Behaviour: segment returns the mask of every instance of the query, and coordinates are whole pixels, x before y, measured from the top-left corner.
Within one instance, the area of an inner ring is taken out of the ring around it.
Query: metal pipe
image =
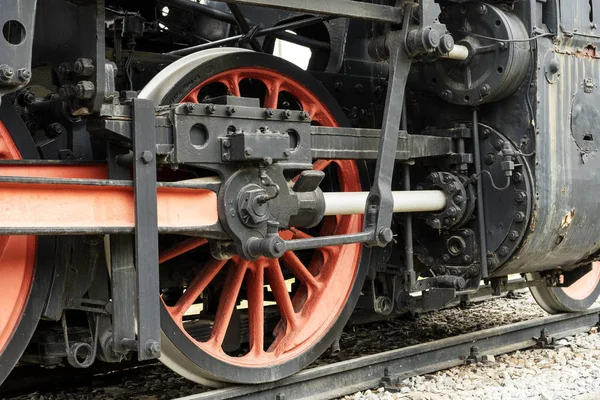
[[[291,22],[272,27],[258,30],[254,36],[255,37],[274,35],[276,36],[281,33],[287,30],[292,30],[307,26],[313,25],[319,23],[332,19],[331,17],[312,17],[297,21]],[[246,35],[243,34],[217,40],[213,42],[176,50],[169,52],[163,54],[174,55],[184,56],[196,52],[216,47],[234,44],[244,39]],[[286,40],[293,42],[293,38],[286,37]],[[297,40],[302,40],[300,35]]]
[[[468,59],[469,57],[469,49],[465,46],[456,44],[452,50],[448,53],[441,56],[443,58],[451,59],[456,60],[463,61]]]
[[[444,191],[392,191],[394,201],[393,212],[398,213],[426,212],[443,210],[446,206],[447,199]],[[328,192],[323,193],[325,201],[325,216],[336,215],[346,215],[363,214],[365,209],[368,192]]]
[[[482,278],[487,278],[489,274],[488,272],[487,255],[486,233],[484,207],[483,190],[482,179],[477,179],[477,214],[479,234],[480,256],[481,270]],[[473,110],[473,129],[475,173],[480,177],[482,173],[480,143],[478,121],[478,114],[477,110]]]

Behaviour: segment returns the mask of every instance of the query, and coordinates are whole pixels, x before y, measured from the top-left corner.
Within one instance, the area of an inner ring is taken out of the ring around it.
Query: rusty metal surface
[[[600,115],[594,110],[598,107],[600,74],[599,61],[596,49],[600,42],[600,38],[583,35],[572,35],[568,32],[563,31],[558,40],[542,39],[538,41],[537,71],[536,154],[530,160],[536,159],[534,176],[536,187],[534,210],[527,235],[521,246],[519,254],[496,272],[496,275],[562,268],[568,268],[593,258],[600,249],[600,225],[597,221],[596,215],[600,209],[598,198],[600,191],[600,157],[598,150]],[[575,29],[581,33],[595,34],[596,30],[591,28],[589,1],[562,1],[564,30]],[[549,77],[547,64],[553,61],[559,70]],[[593,0],[594,6],[598,2],[596,13],[600,12],[600,1]],[[583,13],[586,5],[587,14]]]

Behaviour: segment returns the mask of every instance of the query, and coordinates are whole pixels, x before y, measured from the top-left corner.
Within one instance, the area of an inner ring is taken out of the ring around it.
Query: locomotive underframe
[[[107,47],[105,20],[117,24],[115,15],[107,16],[105,1],[48,0],[37,4],[36,0],[1,1],[2,19],[18,21],[26,32],[18,47],[0,39],[0,73],[5,65],[15,72],[0,78],[4,124],[15,130],[27,129],[5,96],[30,82],[33,67],[35,84],[60,87],[59,94],[27,107],[47,126],[56,119],[69,128],[37,148],[43,157],[54,161],[0,163],[0,170],[18,169],[21,178],[0,178],[0,197],[14,200],[13,214],[27,216],[18,220],[0,218],[0,234],[67,235],[55,240],[58,253],[77,244],[87,249],[75,263],[83,265],[98,254],[98,242],[86,243],[78,235],[111,234],[111,264],[127,266],[136,260],[135,274],[112,275],[113,299],[109,302],[101,279],[91,279],[98,271],[90,267],[72,291],[63,291],[67,265],[56,264],[53,289],[43,316],[51,321],[61,319],[63,308],[113,316],[96,322],[111,328],[114,352],[137,350],[141,360],[160,356],[158,309],[158,233],[176,233],[209,237],[213,256],[276,257],[286,250],[362,242],[371,261],[370,278],[381,302],[370,305],[380,312],[389,313],[389,308],[408,309],[438,308],[456,296],[477,289],[482,278],[490,278],[497,288],[508,274],[564,270],[563,285],[589,269],[589,263],[600,258],[600,226],[587,216],[597,208],[594,197],[582,194],[599,189],[597,148],[593,128],[600,125],[592,106],[599,101],[596,47],[600,41],[593,23],[600,4],[588,13],[588,1],[500,2],[439,1],[443,12],[495,16],[515,34],[495,49],[497,39],[483,45],[481,33],[468,36],[449,21],[437,21],[438,7],[432,0],[398,7],[342,0],[320,1],[227,0],[255,22],[258,28],[206,43],[176,49],[158,40],[163,53],[152,53],[134,31],[153,4],[132,1],[129,7],[140,11],[130,19],[129,41],[142,41],[142,51],[129,48],[133,71],[128,89],[143,86],[156,73],[184,54],[229,43],[242,43],[258,49],[268,48],[276,37],[311,46],[314,55],[309,68],[345,109],[352,128],[315,127],[302,111],[267,109],[247,99],[226,97],[210,99],[204,104],[179,104],[162,108],[129,92],[119,98],[118,89],[127,88],[126,77],[117,74],[128,51],[114,29],[113,48]],[[292,172],[310,171],[313,159],[377,160],[371,168],[373,182],[365,207],[364,233],[290,241],[279,240],[276,227],[309,226],[323,217],[323,201],[316,187],[320,177],[306,173],[292,190],[286,183]],[[512,70],[519,84],[514,88],[494,75],[463,91],[456,77],[432,71],[445,63],[462,63],[444,59],[448,54],[411,37],[428,30],[447,32],[472,53],[497,52],[497,58],[481,60],[482,66],[502,74]],[[83,186],[90,198],[96,197],[132,216],[126,223],[96,217],[85,227],[79,219],[65,215],[26,213],[40,193],[47,189],[47,201],[35,207],[52,210],[52,202],[69,204],[71,192]],[[410,191],[416,189],[442,191],[449,198],[445,209],[414,218],[408,213],[394,216],[392,191]],[[169,226],[164,197],[191,193],[196,204],[219,202],[219,215]],[[223,200],[272,196],[268,188],[277,186],[280,199],[272,203],[274,219],[239,206],[253,221],[243,220]],[[157,183],[156,165],[205,168],[218,177],[178,183]],[[300,34],[295,38],[284,32],[326,23],[328,40]],[[386,37],[373,52],[390,60],[376,64],[366,51],[371,40]],[[239,16],[203,9],[218,23],[239,21]],[[82,169],[95,169],[103,179],[74,180]],[[407,292],[425,290],[422,304],[414,304]],[[100,151],[82,137],[90,137],[110,144]],[[573,123],[572,113],[587,115],[583,123]],[[392,230],[404,234],[399,243],[392,243]],[[500,192],[493,186],[507,178],[507,187]],[[64,117],[67,109],[85,120]],[[482,33],[495,28],[482,22]],[[94,164],[105,155],[108,165]],[[84,300],[86,291],[97,295]]]

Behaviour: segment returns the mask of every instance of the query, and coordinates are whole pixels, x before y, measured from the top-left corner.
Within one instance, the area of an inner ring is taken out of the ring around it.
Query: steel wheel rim
[[[595,262],[592,266],[592,270],[578,280],[570,286],[564,288],[560,288],[565,295],[572,299],[577,300],[583,300],[590,296],[594,291],[598,285],[600,281],[600,262]]]
[[[35,236],[1,236],[0,241],[0,287],[0,328],[0,355],[5,351],[15,332],[20,322],[28,301],[34,277],[35,263],[36,240]],[[22,159],[21,154],[15,145],[9,132],[4,124],[0,121],[0,160],[15,160]]]

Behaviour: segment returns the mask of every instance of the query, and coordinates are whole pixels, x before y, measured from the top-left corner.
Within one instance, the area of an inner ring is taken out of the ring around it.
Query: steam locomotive
[[[507,289],[508,276],[520,275],[541,307],[552,314],[589,309],[600,293],[600,226],[594,217],[600,206],[593,193],[600,193],[600,125],[599,0],[379,0],[361,1],[345,0],[0,0],[0,353],[0,384],[18,363],[88,367],[97,359],[114,364],[128,359],[159,360],[186,378],[208,385],[271,382],[298,372],[325,351],[338,337],[355,308],[385,315],[438,309],[459,297],[465,299],[486,284],[497,294]],[[308,54],[302,67],[273,54],[284,45],[294,53]]]

